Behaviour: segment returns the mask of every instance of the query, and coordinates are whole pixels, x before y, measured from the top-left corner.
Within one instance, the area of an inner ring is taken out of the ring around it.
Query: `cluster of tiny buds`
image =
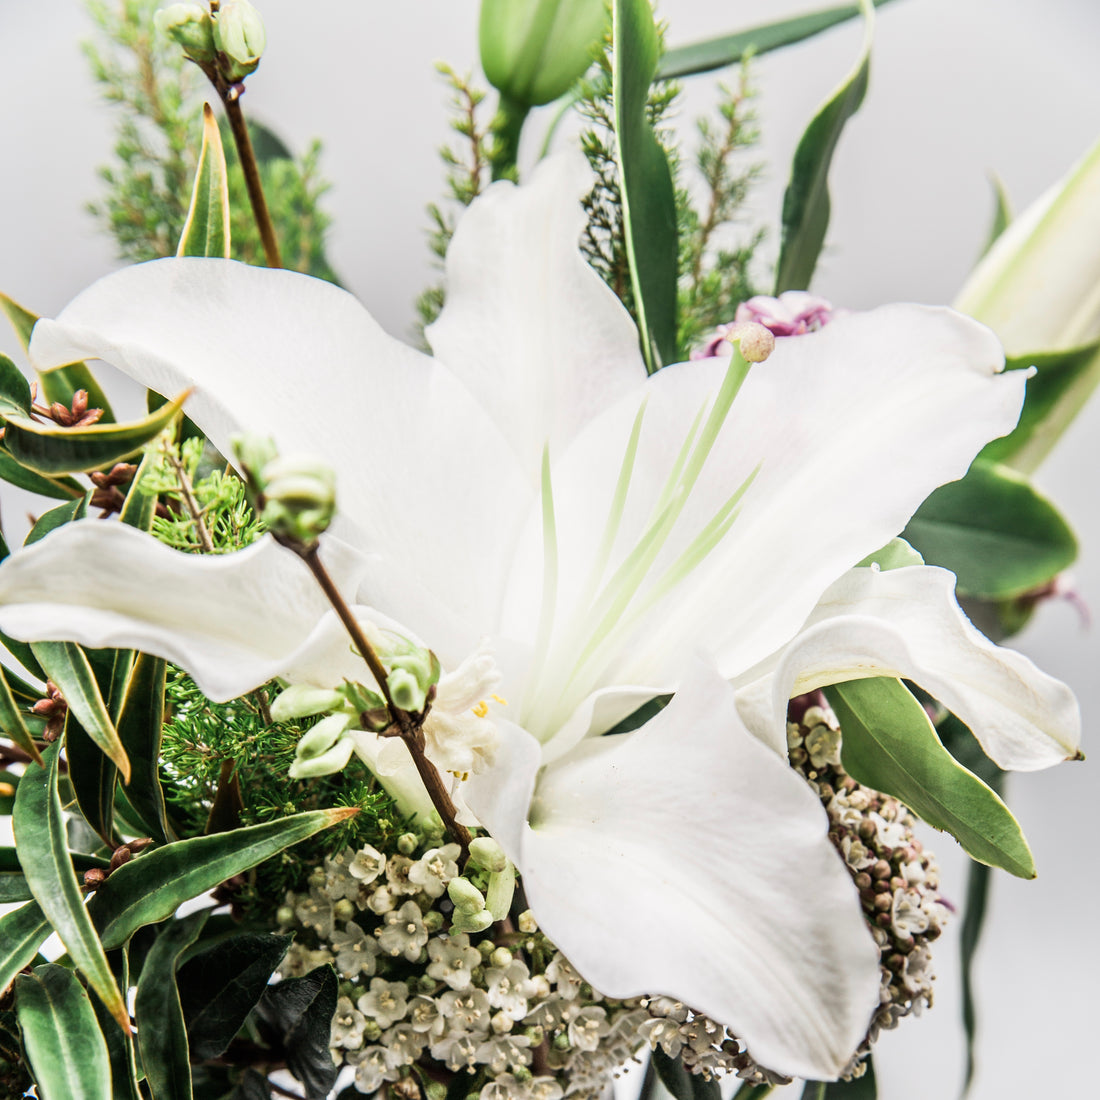
[[[840,762],[840,730],[834,714],[827,707],[812,705],[786,727],[790,759],[822,799],[830,818],[830,837],[847,864],[858,889],[866,918],[880,951],[881,969],[880,1003],[869,1030],[845,1076],[859,1076],[864,1070],[864,1059],[881,1030],[894,1028],[902,1017],[918,1013],[933,1002],[931,945],[941,934],[949,910],[938,894],[939,876],[935,859],[914,835],[915,820],[906,807],[893,798],[862,786],[845,773]]]

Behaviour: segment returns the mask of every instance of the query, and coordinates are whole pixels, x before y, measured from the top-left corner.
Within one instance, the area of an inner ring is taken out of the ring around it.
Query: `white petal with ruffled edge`
[[[565,445],[583,425],[621,396],[642,385],[646,376],[634,323],[615,295],[583,258],[576,245],[587,221],[580,200],[592,187],[592,174],[580,154],[554,156],[541,163],[520,188],[506,181],[495,183],[472,204],[460,222],[446,255],[446,303],[438,320],[425,333],[436,356],[460,377],[508,438],[533,484],[537,486],[543,446],[548,439],[555,450]]]
[[[953,573],[932,566],[914,566],[895,570],[853,569],[827,590],[800,634],[765,667],[754,670],[735,683],[742,716],[752,730],[779,752],[785,753],[785,723],[788,698],[829,684],[873,676],[905,677],[920,685],[969,726],[988,755],[1003,769],[1028,771],[1047,767],[1077,755],[1080,738],[1080,714],[1070,688],[1044,673],[1019,652],[992,644],[969,622],[955,601]]]
[[[592,422],[551,470],[558,557],[555,629],[540,687],[524,704],[523,724],[541,736],[556,728],[591,690],[618,683],[675,686],[687,655],[699,649],[715,653],[722,673],[731,677],[763,659],[793,636],[830,582],[898,532],[932,488],[962,475],[980,447],[1016,424],[1026,379],[1000,374],[1002,355],[990,331],[949,310],[897,305],[837,319],[820,332],[780,341],[771,359],[751,369],[673,529],[631,602],[606,617],[611,630],[599,626],[590,574],[613,506],[616,484],[641,402],[633,396]],[[725,375],[726,363],[714,359],[668,367],[651,378],[618,536],[603,576],[608,578],[643,537],[691,425],[709,408]],[[505,606],[504,631],[521,637],[539,622],[538,596],[544,566],[541,523],[533,520],[525,532]],[[717,547],[658,600],[660,579],[756,470],[737,517]],[[603,631],[600,649],[578,662],[577,657]]]
[[[458,661],[496,621],[501,576],[532,493],[507,442],[489,417],[454,376],[432,360],[388,336],[352,296],[330,284],[294,273],[198,258],[164,260],[132,267],[104,278],[76,298],[56,320],[37,324],[29,350],[33,363],[43,369],[91,356],[107,360],[141,383],[167,395],[195,386],[186,410],[224,454],[231,454],[230,436],[245,429],[272,435],[283,452],[310,451],[332,465],[337,474],[339,512],[357,528],[361,548],[380,555],[373,596],[389,600],[382,610],[427,637],[436,634],[433,608],[439,608],[440,632],[454,633],[456,622],[477,624],[445,657]],[[404,592],[415,595],[406,607]]]
[[[506,727],[499,767],[464,784],[465,799],[516,863],[538,924],[587,980],[609,997],[664,993],[730,1026],[761,1064],[794,1076],[835,1079],[863,1037],[879,995],[878,952],[865,924],[854,885],[828,837],[825,811],[803,780],[743,728],[731,688],[714,670],[697,662],[676,698],[663,712],[635,733],[587,741],[538,776],[539,745],[519,728]]]

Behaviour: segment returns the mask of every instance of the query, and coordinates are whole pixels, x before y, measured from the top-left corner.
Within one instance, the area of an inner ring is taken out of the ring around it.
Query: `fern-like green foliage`
[[[118,106],[119,116],[114,162],[99,171],[106,185],[105,195],[88,209],[115,238],[120,258],[136,262],[174,255],[188,210],[196,162],[201,144],[202,99],[217,100],[201,72],[172,40],[156,34],[152,20],[162,0],[86,0],[98,34],[84,46],[95,77],[106,100]],[[324,253],[324,237],[331,220],[319,205],[328,186],[319,173],[320,144],[315,141],[302,157],[295,157],[272,131],[251,121],[249,125],[268,202],[286,266],[338,283]],[[249,263],[263,263],[263,248],[253,220],[242,173],[228,129],[222,127],[230,182],[232,256]]]

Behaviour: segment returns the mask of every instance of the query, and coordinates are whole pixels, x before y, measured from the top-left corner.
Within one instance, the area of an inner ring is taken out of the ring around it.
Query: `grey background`
[[[881,10],[870,96],[843,139],[833,173],[834,217],[816,288],[839,305],[864,308],[889,300],[950,301],[980,248],[992,206],[986,172],[999,172],[1019,209],[1056,178],[1100,132],[1100,4],[1086,0],[905,0]],[[324,172],[335,184],[326,204],[336,219],[329,256],[346,281],[391,332],[408,335],[414,297],[429,277],[423,205],[440,194],[441,171],[433,149],[448,138],[442,109],[447,93],[431,68],[437,58],[464,69],[477,67],[475,0],[430,0],[384,5],[375,0],[264,0],[270,49],[249,85],[245,110],[275,125],[296,149],[318,134],[325,142]],[[1095,808],[1100,787],[1095,765],[1087,763],[1016,778],[1009,795],[1035,849],[1040,878],[1028,884],[998,874],[991,922],[980,958],[981,1038],[976,1100],[1040,1095],[1079,1099],[1098,1095],[1091,1072],[1100,966],[1093,939],[1097,901]],[[111,111],[98,102],[78,45],[89,26],[76,0],[0,1],[0,288],[40,313],[52,314],[79,290],[114,266],[112,246],[81,209],[100,190],[94,167],[107,160],[113,140]],[[755,64],[768,173],[755,195],[754,212],[774,228],[790,157],[802,126],[854,59],[860,32],[850,25]],[[883,1038],[877,1059],[883,1100],[954,1096],[961,1072],[956,925],[938,953],[938,1001],[935,1011]],[[1075,575],[1080,593],[1100,615],[1100,525],[1094,487],[1100,410],[1097,399],[1040,472],[1040,482],[1074,521],[1085,546]],[[1017,644],[1044,668],[1073,684],[1082,699],[1087,753],[1100,713],[1093,695],[1100,645],[1067,605],[1047,606]],[[673,45],[806,9],[810,3],[667,0],[662,7]],[[947,895],[962,900],[964,863],[950,839],[936,838]],[[706,75],[690,84],[683,126],[712,103],[715,78]],[[17,529],[21,503],[5,495],[5,523]]]

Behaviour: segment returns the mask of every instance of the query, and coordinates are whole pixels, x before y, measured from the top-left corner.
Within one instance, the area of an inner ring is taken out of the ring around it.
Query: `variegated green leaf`
[[[181,235],[177,251],[179,257],[188,256],[230,258],[230,210],[227,167],[218,126],[214,113],[209,104],[203,104],[203,138],[190,207]]]

